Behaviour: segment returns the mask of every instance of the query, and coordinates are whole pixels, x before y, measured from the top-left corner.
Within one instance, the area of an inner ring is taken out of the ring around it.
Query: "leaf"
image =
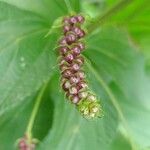
[[[58,5],[58,1],[35,1],[33,2],[27,1],[14,0],[5,2],[0,1],[0,11],[1,9],[0,18],[0,78],[0,115],[2,114],[22,101],[27,97],[31,95],[37,91],[45,81],[49,79],[52,72],[56,64],[56,57],[54,48],[58,37],[56,33],[51,35],[50,37],[45,38],[45,36],[48,32],[54,20],[61,15],[65,14],[67,10],[64,2],[63,5]],[[52,7],[52,11],[56,12],[47,13]],[[72,1],[74,5],[76,1]],[[46,13],[48,16],[45,16]]]
[[[147,61],[148,65],[150,65],[150,55],[149,50],[150,44],[150,21],[146,18],[150,18],[150,12],[149,14],[150,9],[150,5],[148,1],[149,0],[142,0],[144,1],[137,0],[135,1],[130,1],[129,5],[125,8],[120,11],[119,13],[114,15],[111,20],[109,20],[111,23],[116,24],[122,27],[125,27],[129,32],[131,36],[132,40],[137,47],[139,47],[139,49],[145,53],[145,55],[148,60]]]
[[[126,137],[119,132],[117,133],[119,134],[117,134],[115,139],[111,146],[111,149],[114,150],[120,150],[121,147],[122,149],[123,150],[132,150],[132,148],[127,138],[128,137]]]
[[[25,133],[34,104],[36,101],[36,100],[39,90],[37,93],[27,98],[26,98],[24,103],[17,106],[7,113],[5,113],[2,117],[1,115],[0,130],[1,134],[0,135],[0,146],[2,150],[16,150],[18,141]],[[53,113],[53,104],[49,96],[49,88],[47,88],[42,98],[42,101],[36,118],[34,127],[33,128],[33,136],[37,138],[38,140],[42,141],[45,137],[47,133],[50,129],[52,125],[52,123],[53,117],[52,119]],[[43,125],[44,123],[44,127],[43,129]]]
[[[150,120],[149,115],[149,80],[144,71],[144,60],[133,46],[125,32],[112,28],[106,28],[102,27],[94,33],[89,33],[87,40],[87,49],[84,53],[86,60],[86,68],[89,84],[99,97],[101,101],[105,114],[104,118],[93,121],[88,121],[82,118],[74,107],[65,101],[62,91],[60,93],[59,77],[56,63],[57,59],[54,51],[59,33],[51,33],[46,39],[45,36],[50,30],[55,19],[68,13],[64,1],[50,1],[46,0],[40,1],[4,0],[0,0],[0,65],[0,129],[0,148],[6,150],[15,149],[14,144],[16,140],[24,134],[34,103],[36,100],[35,95],[39,90],[43,83],[50,79],[50,86],[43,97],[43,102],[37,115],[33,131],[34,137],[40,139],[37,149],[42,150],[49,150],[49,148],[56,150],[62,149],[69,150],[85,150],[89,149],[100,150],[105,150],[119,149],[119,147],[125,145],[132,149],[145,148],[149,147],[149,136],[150,138],[149,127]],[[71,0],[70,3],[75,11],[79,11],[79,1]]]
[[[149,105],[149,99],[150,81],[149,77],[145,75],[144,68],[144,61],[140,54],[141,53],[136,52],[134,47],[129,44],[128,36],[126,36],[125,32],[118,32],[120,31],[112,28],[105,28],[100,31],[87,38],[89,46],[85,54],[89,61],[88,66],[89,71],[93,72],[93,76],[90,76],[90,82],[92,79],[103,88],[109,97],[117,111],[120,119],[126,131],[126,133],[133,147],[139,147],[139,144],[143,148],[149,145],[149,140],[150,135],[148,126],[150,122],[148,115],[150,111]],[[115,90],[114,86],[111,86],[112,84],[120,90],[114,91]],[[146,117],[142,121],[142,123],[140,119]],[[99,92],[99,89],[96,89],[97,93]]]

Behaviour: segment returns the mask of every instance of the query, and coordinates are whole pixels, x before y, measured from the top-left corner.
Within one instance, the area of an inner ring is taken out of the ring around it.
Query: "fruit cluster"
[[[86,118],[93,118],[97,117],[101,115],[101,109],[100,105],[97,100],[96,96],[92,93],[87,84],[85,72],[83,70],[84,58],[85,57],[81,56],[81,52],[85,49],[85,45],[82,39],[86,34],[84,30],[81,27],[85,20],[85,18],[81,15],[78,15],[74,16],[70,16],[63,18],[63,35],[61,39],[59,41],[59,46],[60,60],[59,65],[61,72],[61,80],[62,88],[65,92],[67,97],[70,101],[76,105],[80,113]]]
[[[26,136],[22,137],[19,141],[18,146],[19,150],[35,150],[36,143],[37,143],[36,139],[32,139],[32,141],[28,141],[30,140],[26,137],[28,136]]]

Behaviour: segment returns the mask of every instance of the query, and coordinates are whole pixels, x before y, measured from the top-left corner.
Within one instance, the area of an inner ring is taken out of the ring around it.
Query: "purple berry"
[[[78,77],[74,76],[70,77],[70,83],[73,84],[77,84],[80,80]]]
[[[80,33],[78,36],[79,38],[83,38],[85,35],[85,33],[82,29]]]
[[[75,72],[77,72],[80,68],[79,64],[75,63],[73,63],[71,67],[71,69]]]
[[[87,83],[84,81],[80,81],[82,82],[79,82],[77,86],[78,88],[78,90],[80,90],[88,87]]]
[[[73,55],[76,56],[78,56],[81,52],[79,47],[77,46],[73,47],[71,50],[73,51]]]
[[[73,34],[71,33],[66,36],[66,41],[68,45],[69,43],[69,45],[75,42],[76,40],[76,36]]]
[[[80,42],[76,45],[78,45],[81,51],[85,49],[85,45],[81,42]]]
[[[70,63],[68,64],[72,63],[72,62],[74,58],[74,56],[72,54],[68,53],[65,57],[66,62]]]
[[[63,27],[64,33],[65,34],[71,30],[71,27],[68,25],[66,25]]]
[[[64,36],[61,40],[60,38],[59,44],[62,46],[63,46],[67,44],[66,38]]]
[[[78,21],[76,17],[74,16],[72,16],[69,20],[70,23],[72,24],[76,24]]]
[[[73,27],[72,30],[78,37],[81,33],[83,31],[78,27]]]
[[[69,50],[69,48],[65,46],[64,47],[60,47],[59,50],[61,55],[65,56],[65,55]]]
[[[79,15],[77,16],[76,17],[77,21],[80,23],[84,23],[85,19],[83,16]]]

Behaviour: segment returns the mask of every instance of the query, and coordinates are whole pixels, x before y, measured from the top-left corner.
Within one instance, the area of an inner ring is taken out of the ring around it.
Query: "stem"
[[[99,16],[95,19],[93,20],[95,20],[94,23],[90,24],[88,27],[89,32],[91,32],[96,29],[102,24],[103,24],[105,20],[106,20],[113,15],[113,14],[118,12],[118,11],[126,6],[134,0],[123,0],[117,3],[117,4],[107,11],[101,16],[102,15]]]
[[[29,139],[30,142],[32,139],[32,130],[36,116],[37,112],[38,112],[39,108],[42,98],[42,97],[47,86],[48,82],[44,84],[41,90],[38,95],[33,108],[29,121],[27,126],[26,133],[26,134]]]
[[[65,3],[68,9],[68,13],[70,14],[74,11],[73,10],[69,1],[70,0],[64,0]]]

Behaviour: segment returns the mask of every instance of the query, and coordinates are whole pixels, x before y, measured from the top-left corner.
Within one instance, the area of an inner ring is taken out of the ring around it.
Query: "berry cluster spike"
[[[85,18],[81,15],[75,15],[77,16],[72,16],[64,17],[63,20],[63,35],[61,39],[59,41],[59,53],[61,58],[59,64],[60,69],[61,73],[61,84],[62,88],[65,92],[66,96],[70,101],[76,105],[78,109],[82,116],[88,119],[93,118],[100,117],[102,113],[101,107],[98,101],[96,96],[92,93],[87,84],[85,72],[83,71],[84,57],[81,56],[81,52],[85,49],[85,45],[82,39],[86,34],[84,30],[81,27],[85,20]]]
[[[18,149],[21,150],[35,150],[36,144],[37,144],[37,140],[36,139],[32,139],[31,142],[28,137],[26,135],[20,139],[19,140],[18,145]]]

